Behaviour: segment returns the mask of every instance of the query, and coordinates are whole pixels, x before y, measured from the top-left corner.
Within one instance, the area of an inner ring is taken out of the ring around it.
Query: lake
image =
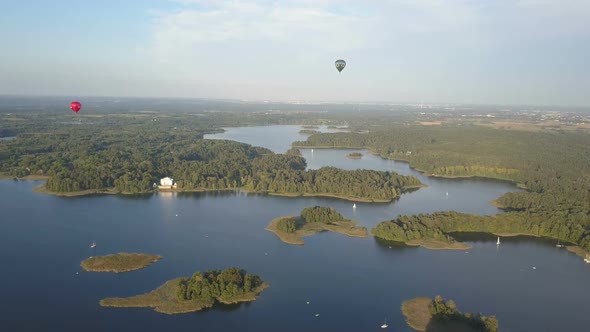
[[[502,331],[583,331],[588,327],[587,300],[590,296],[590,266],[573,254],[555,246],[555,241],[523,237],[503,239],[498,248],[494,237],[482,235],[464,237],[473,248],[467,251],[437,251],[420,248],[392,246],[371,238],[350,238],[339,234],[323,233],[306,238],[304,246],[287,245],[263,228],[275,217],[299,213],[305,206],[328,205],[368,228],[398,215],[451,209],[484,214],[499,213],[486,202],[516,188],[506,183],[474,179],[449,180],[425,178],[418,174],[428,187],[406,194],[392,204],[359,203],[354,211],[351,202],[327,198],[286,198],[235,192],[213,193],[165,193],[137,196],[99,196],[64,198],[36,193],[31,190],[43,182],[0,180],[0,250],[4,262],[0,277],[0,329],[4,331],[21,330],[97,331],[112,330],[143,331],[183,330],[231,331],[377,331],[385,318],[390,326],[388,331],[412,331],[406,324],[400,310],[402,301],[418,296],[439,295],[456,300],[461,311],[475,311],[497,315]],[[260,276],[271,285],[252,303],[212,309],[196,313],[169,316],[157,313],[149,308],[102,308],[97,301],[107,296],[127,296],[148,292],[170,279],[209,269],[219,269],[236,265]],[[78,263],[89,256],[115,253],[121,251],[160,254],[164,259],[142,270],[121,274],[88,273],[82,270]],[[359,161],[344,157],[350,150],[317,150],[302,150],[311,169],[329,165],[345,168],[369,168],[393,170],[406,174],[418,175],[406,165],[365,154]],[[232,138],[232,130],[255,137],[243,142],[269,147],[276,151],[286,151],[301,128],[296,126],[274,126],[261,128],[235,128],[214,138]],[[88,248],[94,239],[98,243],[95,249]],[[278,136],[268,137],[270,130]]]

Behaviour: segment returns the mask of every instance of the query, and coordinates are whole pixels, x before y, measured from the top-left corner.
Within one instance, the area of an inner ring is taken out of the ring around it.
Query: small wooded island
[[[106,298],[100,301],[100,306],[111,307],[153,307],[155,311],[167,314],[173,314],[193,312],[212,307],[215,303],[227,304],[254,301],[257,297],[268,285],[257,275],[248,274],[245,270],[233,267],[222,270],[211,270],[203,273],[197,272],[190,278],[182,277],[168,281],[158,288],[149,293],[125,298]]]
[[[354,159],[361,159],[363,155],[361,155],[363,154],[358,152],[354,152],[349,154],[348,153],[347,158]]]
[[[339,213],[332,208],[317,206],[302,209],[301,216],[285,216],[274,219],[265,229],[274,233],[284,242],[289,244],[304,245],[303,237],[312,235],[318,232],[327,231],[335,232],[354,237],[368,237],[368,230],[364,227],[358,227],[355,222],[346,219]]]
[[[406,319],[407,324],[414,329],[420,331],[455,332],[498,332],[498,321],[495,316],[484,316],[478,313],[474,314],[470,313],[461,313],[453,300],[444,300],[441,296],[437,296],[433,299],[422,297],[412,299],[402,303],[402,312]]]
[[[119,273],[132,271],[144,268],[160,260],[163,256],[138,253],[119,253],[110,255],[89,257],[80,263],[81,267],[86,271],[95,272],[110,272]]]

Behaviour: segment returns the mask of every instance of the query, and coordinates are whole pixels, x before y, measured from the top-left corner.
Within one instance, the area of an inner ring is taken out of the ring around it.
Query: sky
[[[90,1],[66,0],[3,0],[0,12],[0,94],[80,96],[121,96],[243,99],[253,101],[402,102],[590,106],[590,0],[383,0],[113,0]],[[334,65],[336,59],[346,59],[347,67],[339,74]]]

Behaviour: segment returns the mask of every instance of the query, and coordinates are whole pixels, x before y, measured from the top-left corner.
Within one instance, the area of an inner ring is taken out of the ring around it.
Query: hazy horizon
[[[590,57],[590,1],[515,0],[487,1],[398,0],[371,2],[324,0],[249,1],[233,0],[154,0],[121,2],[110,0],[94,3],[65,0],[42,3],[25,0],[4,5],[0,33],[3,40],[3,59],[0,63],[0,91],[1,95],[208,99],[227,99],[245,102],[372,103],[541,106],[590,107],[590,70],[586,60]],[[348,62],[340,75],[334,67],[334,61],[341,58]]]

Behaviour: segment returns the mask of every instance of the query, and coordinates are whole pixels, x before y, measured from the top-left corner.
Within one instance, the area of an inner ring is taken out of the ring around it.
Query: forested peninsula
[[[462,213],[452,211],[450,212],[438,212],[430,214],[422,214],[407,216],[400,216],[396,219],[379,223],[371,232],[376,237],[386,240],[402,242],[406,242],[414,240],[433,239],[443,242],[450,243],[456,242],[449,233],[466,232],[483,232],[497,234],[515,234],[548,237],[575,244],[587,251],[590,250],[590,233],[587,228],[576,219],[576,215],[570,216],[563,214],[536,212],[510,212],[487,216]],[[583,221],[584,216],[579,216]]]
[[[440,296],[436,296],[434,299],[426,298],[416,298],[403,302],[402,307],[402,311],[409,326],[418,331],[457,332],[455,331],[470,332],[497,332],[499,325],[498,321],[495,316],[484,316],[478,313],[463,313],[459,311],[454,301],[444,299]]]
[[[326,196],[361,201],[388,202],[398,198],[404,190],[422,186],[417,178],[394,173],[365,170],[348,171],[330,167],[306,171],[306,161],[294,151],[284,154],[276,154],[267,149],[230,141],[202,139],[202,135],[188,136],[164,134],[150,136],[139,143],[136,138],[115,136],[90,138],[79,132],[73,131],[58,142],[51,139],[25,135],[17,140],[6,143],[8,157],[1,160],[0,169],[4,172],[19,177],[29,174],[44,175],[50,177],[40,191],[65,195],[75,193],[82,194],[105,193],[145,193],[154,191],[154,185],[163,177],[173,177],[176,181],[178,191],[230,190],[241,189],[254,192],[290,195],[303,195]],[[74,137],[78,139],[75,143],[70,140]]]
[[[153,307],[155,311],[167,314],[173,314],[193,312],[212,307],[215,303],[226,304],[254,301],[257,297],[268,285],[259,276],[250,274],[240,268],[228,268],[224,270],[213,270],[202,273],[197,271],[191,278],[182,277],[171,280],[149,293],[125,298],[106,298],[100,301],[100,306],[111,307]]]
[[[276,234],[284,243],[302,245],[304,244],[303,237],[312,235],[318,232],[327,231],[335,232],[354,237],[368,237],[368,232],[366,228],[357,226],[355,222],[345,219],[342,215],[332,208],[317,206],[304,208],[299,216],[287,216],[274,219],[265,229]]]
[[[84,270],[92,272],[110,272],[119,273],[132,271],[144,268],[160,260],[163,256],[138,253],[119,253],[115,254],[102,256],[96,256],[90,257],[81,262],[81,266]]]

